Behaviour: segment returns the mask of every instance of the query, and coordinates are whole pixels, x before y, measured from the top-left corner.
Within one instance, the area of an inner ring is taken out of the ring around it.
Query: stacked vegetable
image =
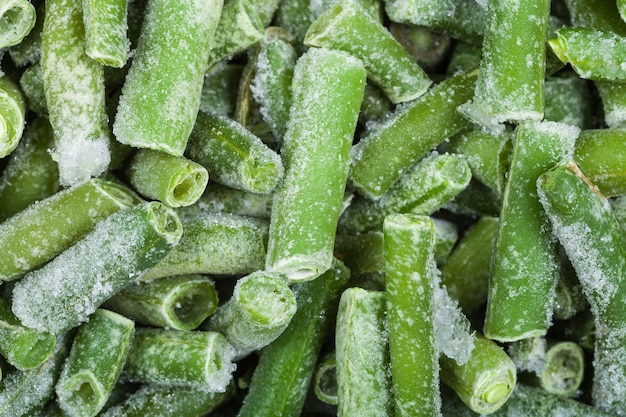
[[[626,6],[620,0],[282,0],[6,0],[0,9],[0,46],[4,51],[0,81],[0,155],[6,161],[0,180],[0,416],[300,416],[578,415],[591,416],[626,415],[626,104]]]

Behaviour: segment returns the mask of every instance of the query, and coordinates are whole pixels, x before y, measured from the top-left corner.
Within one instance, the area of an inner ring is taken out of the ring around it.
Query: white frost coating
[[[52,158],[58,163],[59,167],[60,182],[65,185],[76,184],[86,181],[93,176],[99,175],[106,170],[110,162],[110,154],[106,137],[101,137],[96,140],[78,140],[74,142],[59,142],[56,149],[52,154]]]
[[[436,349],[451,359],[455,360],[459,365],[463,365],[470,359],[472,351],[474,347],[475,333],[470,330],[470,323],[459,307],[457,302],[450,297],[445,289],[440,286],[440,273],[431,257],[431,274],[434,280],[433,287],[433,309]]]
[[[508,348],[508,353],[518,370],[532,372],[539,376],[540,376],[544,369],[546,364],[547,344],[546,339],[542,337],[535,337],[531,338],[525,339],[512,343]]]

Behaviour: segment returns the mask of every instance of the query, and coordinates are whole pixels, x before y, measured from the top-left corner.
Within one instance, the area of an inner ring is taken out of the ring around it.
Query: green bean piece
[[[550,224],[543,211],[536,190],[536,181],[541,174],[565,158],[571,157],[579,128],[556,122],[527,122],[517,126],[512,157],[507,181],[493,255],[484,332],[486,337],[503,342],[508,342],[530,337],[545,335],[551,323],[555,290],[558,278],[558,259],[554,240],[550,231]]]
[[[297,302],[297,310],[288,327],[273,343],[263,349],[259,362],[254,372],[248,393],[237,417],[261,417],[272,416],[295,417],[300,416],[326,331],[331,323],[330,312],[335,311],[340,296],[349,278],[350,272],[341,262],[334,260],[334,266],[314,280],[295,284],[292,286]]]
[[[317,398],[323,402],[332,405],[338,405],[337,368],[337,362],[335,353],[334,351],[323,356],[317,364],[313,378],[314,392]]]
[[[274,193],[266,262],[266,270],[283,272],[291,282],[313,279],[331,267],[335,233],[342,208],[350,160],[349,155],[364,89],[366,74],[361,62],[344,52],[314,47],[299,59],[295,69],[293,84],[293,104],[290,111],[290,118],[281,155],[285,169],[285,177]]]
[[[110,408],[100,416],[104,417],[145,417],[149,416],[170,417],[197,417],[206,415],[228,399],[231,395],[230,391],[222,392],[206,392],[192,388],[180,387],[166,387],[147,385],[140,389],[121,404]]]
[[[468,185],[472,175],[469,166],[463,157],[455,154],[438,155],[434,154],[423,159],[416,164],[395,183],[390,188],[383,196],[375,200],[357,196],[340,218],[339,225],[339,231],[353,233],[380,230],[386,216],[393,213],[410,213],[424,215],[429,215],[433,213],[458,194]]]
[[[19,370],[24,371],[36,368],[42,365],[50,356],[55,346],[56,338],[48,333],[40,332],[23,326],[12,312],[10,304],[2,298],[0,298],[0,354],[5,357],[9,363]]]
[[[47,402],[54,391],[54,387],[61,371],[61,367],[68,353],[69,337],[64,334],[57,336],[55,347],[51,355],[39,367],[25,371],[15,371],[4,377],[0,383],[0,417],[19,417],[33,413]]]
[[[209,175],[206,169],[199,164],[181,156],[173,156],[166,153],[149,149],[140,149],[127,164],[127,175],[130,185],[146,198],[158,200],[171,207],[178,207],[191,205],[199,199],[208,184]]]
[[[81,2],[73,0],[53,0],[46,2],[46,16],[42,34],[42,54],[40,62],[45,95],[56,144],[56,149],[52,156],[59,165],[60,179],[62,186],[73,185],[99,175],[107,169],[110,161],[108,142],[110,134],[108,126],[105,105],[104,79],[102,66],[85,55],[85,33],[82,15]]]
[[[264,35],[264,26],[261,20],[255,3],[248,0],[230,0],[224,4],[215,33],[215,40],[209,54],[208,63],[209,68],[218,62],[229,57],[242,52],[263,39]]]
[[[385,9],[391,21],[426,27],[438,32],[446,33],[452,37],[479,45],[481,43],[486,21],[486,10],[478,2],[469,0],[446,0],[442,1],[430,0],[386,0]]]
[[[222,0],[203,1],[183,0],[174,3],[162,0],[150,0],[147,5],[140,38],[122,92],[113,128],[116,139],[122,143],[136,147],[156,149],[178,157],[182,155],[193,127],[200,104],[203,81],[211,47],[215,44],[214,36],[222,7]]]
[[[383,235],[382,230],[355,234],[347,234],[337,233],[335,240],[335,256],[344,263],[350,270],[353,275],[376,273],[384,272],[384,260]]]
[[[272,38],[266,31],[266,38],[260,45],[260,50],[255,65],[255,74],[251,86],[255,101],[260,104],[260,111],[264,120],[269,126],[274,136],[280,140],[286,133],[292,99],[291,88],[294,70],[298,54],[290,43],[277,37]]]
[[[218,308],[218,295],[212,280],[207,277],[199,275],[182,275],[180,276],[167,277],[139,284],[134,284],[127,287],[106,302],[104,306],[144,325],[167,328],[177,330],[192,330],[196,328]]]
[[[545,72],[546,41],[548,27],[550,4],[550,0],[525,0],[512,4],[507,0],[488,1],[486,26],[480,71],[476,85],[474,98],[458,109],[476,123],[494,131],[500,131],[504,128],[503,123],[507,121],[539,120],[543,118],[544,106],[543,91]]]
[[[323,13],[309,28],[304,39],[304,45],[342,50],[356,57],[362,61],[369,78],[383,90],[390,100],[394,103],[406,102],[418,98],[424,94],[432,83],[426,74],[412,58],[408,53],[393,37],[386,28],[355,3],[347,3],[339,2]]]
[[[85,51],[88,56],[103,65],[117,68],[121,68],[126,64],[129,45],[127,38],[127,6],[128,0],[82,0],[83,18],[86,38]]]
[[[255,2],[255,7],[263,26],[267,28],[271,23],[276,12],[279,6],[280,0],[260,0]]]
[[[336,336],[336,357],[338,416],[370,416],[381,417],[393,415],[393,400],[391,378],[388,366],[389,358],[389,350],[385,327],[386,296],[381,292],[373,292],[358,288],[349,288],[342,294],[337,313]]]
[[[232,297],[215,312],[206,325],[206,329],[222,333],[233,347],[235,347],[240,355],[267,346],[283,333],[289,324],[296,311],[297,306],[295,297],[284,276],[276,273],[257,271],[237,281]]]
[[[224,116],[232,117],[236,103],[236,92],[241,78],[243,69],[242,65],[230,64],[223,61],[214,66],[205,73],[204,80],[199,108],[201,112],[218,114]]]
[[[266,220],[234,215],[226,213],[204,213],[200,212],[194,215],[187,215],[179,211],[184,230],[183,235],[178,245],[158,264],[142,276],[142,280],[150,280],[163,277],[185,274],[217,274],[221,275],[246,274],[262,269],[265,261],[268,233],[268,224]]]
[[[626,175],[624,168],[626,161],[626,129],[594,129],[582,131],[575,145],[574,159],[584,173],[599,189],[605,196],[614,196],[626,194]]]
[[[555,342],[549,343],[545,358],[545,365],[540,375],[540,386],[545,390],[550,393],[568,397],[576,397],[583,379],[585,362],[584,354],[582,349],[578,344],[571,342]]]
[[[64,190],[44,200],[33,203],[29,207],[0,224],[0,251],[5,254],[0,260],[0,280],[6,281],[15,279],[22,274],[41,266],[68,248],[89,231],[101,220],[121,209],[127,208],[135,204],[134,197],[126,187],[112,182],[97,179],[93,179],[81,184]]]
[[[18,86],[6,76],[2,76],[0,80],[0,158],[4,157],[11,153],[17,146],[22,136],[25,124],[26,104],[23,96]]]
[[[599,80],[618,81],[622,82],[626,81],[621,65],[626,55],[626,39],[614,33],[589,28],[577,27],[566,27],[555,31],[556,38],[548,39],[548,44],[552,50],[562,62],[570,64],[580,77],[587,79]]]
[[[544,86],[544,97],[545,103],[544,116],[545,120],[555,121],[572,125],[585,129],[591,128],[593,124],[591,94],[587,85],[587,81],[579,78],[575,73],[570,71],[558,76],[553,76],[546,79]]]
[[[28,327],[55,333],[70,329],[87,320],[90,314],[109,298],[138,279],[143,273],[157,263],[179,240],[182,233],[181,223],[173,211],[158,202],[140,204],[130,209],[119,211],[97,224],[93,231],[40,269],[29,273],[16,284],[13,294],[13,312]]]
[[[35,63],[30,67],[25,70],[20,78],[19,83],[26,100],[27,108],[40,115],[47,115],[48,111],[46,102],[42,76],[41,66],[39,63]]]
[[[21,42],[13,46],[9,47],[8,51],[13,62],[19,67],[35,63],[39,60],[41,52],[41,34],[44,22],[45,8],[45,3],[39,3],[35,9],[36,15],[33,27],[27,35],[23,38]]]
[[[441,282],[451,297],[456,300],[465,314],[471,314],[484,304],[487,300],[489,276],[489,270],[492,250],[500,219],[488,216],[483,216],[478,221],[462,238],[441,268]]]
[[[452,137],[445,147],[445,149],[463,156],[466,160],[471,169],[473,177],[477,179],[495,191],[499,194],[503,194],[506,182],[505,178],[509,165],[512,146],[512,135],[509,131],[505,131],[499,134],[495,134],[478,129],[473,129],[468,131],[462,132]]]
[[[131,345],[135,330],[133,321],[108,310],[98,309],[91,316],[88,323],[83,324],[79,329],[75,337],[68,357],[64,363],[63,369],[55,388],[61,409],[70,416],[95,416],[102,410],[124,366]]]
[[[10,156],[6,167],[0,176],[0,220],[5,220],[21,211],[34,202],[48,198],[58,191],[59,187],[58,165],[52,159],[48,151],[53,145],[53,137],[51,128],[47,119],[39,118],[28,124],[23,138],[17,148]]]
[[[626,413],[626,400],[622,394],[623,384],[626,380],[626,368],[623,361],[626,330],[626,324],[623,318],[623,307],[626,300],[626,288],[623,284],[623,272],[626,268],[626,243],[624,236],[607,200],[573,162],[565,162],[545,173],[539,178],[537,185],[542,204],[553,226],[552,230],[564,248],[573,265],[595,318],[596,329],[596,341],[594,353],[594,371],[592,397],[594,405],[601,410],[621,415]]]
[[[191,134],[185,154],[190,159],[197,162],[206,168],[212,180],[234,188],[255,193],[266,194],[272,192],[283,177],[283,165],[278,154],[273,151],[258,138],[238,123],[225,117],[199,111],[194,128]]]
[[[4,48],[18,44],[28,35],[35,25],[36,17],[36,11],[34,6],[28,0],[10,0],[3,3],[0,13],[0,48]]]
[[[439,414],[441,405],[439,389],[439,367],[435,341],[433,283],[434,265],[433,252],[435,235],[432,220],[427,216],[392,214],[386,218],[383,226],[386,282],[388,331],[390,358],[396,416],[434,416]]]
[[[479,335],[475,340],[475,345],[468,362],[462,365],[442,355],[440,359],[442,381],[454,390],[464,403],[475,413],[490,414],[501,408],[506,402],[513,391],[517,381],[515,365],[506,353],[494,342]]]
[[[351,157],[350,180],[359,193],[370,198],[379,198],[418,160],[446,139],[470,124],[469,122],[456,111],[456,107],[472,97],[477,72],[473,71],[455,76],[441,83],[412,103],[400,107],[388,118],[379,124],[374,124],[366,133],[359,143],[353,147]]]
[[[158,329],[137,328],[122,377],[132,381],[162,386],[191,388],[205,392],[225,392],[230,382],[236,365],[232,363],[235,350],[220,333],[195,331],[191,332]]]
[[[216,183],[209,183],[204,193],[200,198],[197,203],[185,210],[189,212],[194,209],[201,211],[216,213],[228,213],[243,216],[255,217],[269,220],[271,211],[272,194],[258,194],[235,189]]]

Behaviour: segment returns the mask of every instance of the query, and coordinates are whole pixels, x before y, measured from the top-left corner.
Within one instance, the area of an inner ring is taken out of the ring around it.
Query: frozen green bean
[[[116,139],[122,143],[136,147],[156,149],[177,156],[182,156],[199,110],[203,81],[211,47],[215,45],[214,37],[222,7],[222,0],[202,1],[182,0],[175,3],[163,0],[150,0],[147,5],[140,37],[122,92],[113,128]]]
[[[25,97],[27,106],[31,110],[40,115],[47,115],[48,111],[45,96],[41,66],[39,63],[35,63],[24,71],[19,81],[20,87]]]
[[[55,389],[61,409],[70,416],[79,416],[92,417],[98,414],[105,404],[124,366],[134,334],[134,322],[118,314],[98,308],[90,317],[89,322],[82,325],[79,329],[75,337],[68,357],[63,364],[63,368]]]
[[[327,354],[320,359],[318,363],[313,377],[314,391],[316,396],[319,400],[328,404],[335,405],[339,404],[338,403],[337,371],[336,373],[337,365],[335,352],[334,351]]]
[[[25,126],[26,104],[23,95],[18,86],[7,76],[2,76],[0,79],[0,157],[4,157],[11,153],[17,146],[21,138]]]
[[[21,42],[9,48],[8,51],[13,62],[18,66],[22,66],[35,63],[39,60],[41,51],[41,34],[44,22],[45,8],[45,3],[40,3],[35,7],[36,16],[33,27]]]
[[[292,281],[308,280],[313,279],[331,267],[335,233],[342,208],[350,160],[349,155],[365,84],[365,71],[360,61],[344,52],[313,47],[297,61],[293,83],[293,103],[281,155],[285,169],[285,177],[274,192],[266,262],[266,270],[282,272]]]
[[[143,283],[130,285],[106,302],[104,306],[144,325],[167,328],[177,330],[192,330],[196,328],[218,308],[218,295],[212,280],[205,276],[197,275],[181,275],[179,276],[167,277]]]
[[[28,35],[35,25],[36,17],[36,10],[32,3],[26,0],[9,0],[2,3],[0,10],[0,48],[4,48],[18,44]]]
[[[117,68],[123,67],[126,63],[129,46],[127,38],[127,6],[128,0],[82,0],[83,19],[86,38],[85,51],[88,56],[101,64]]]
[[[624,170],[626,163],[626,129],[593,129],[582,131],[575,145],[574,159],[580,168],[585,174],[599,189],[605,196],[614,196],[626,194],[626,174]]]

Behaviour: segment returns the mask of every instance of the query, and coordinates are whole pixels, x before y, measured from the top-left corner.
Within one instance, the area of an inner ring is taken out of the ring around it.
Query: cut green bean
[[[441,378],[444,383],[452,388],[466,405],[476,413],[490,414],[501,408],[506,402],[516,386],[517,377],[514,363],[500,347],[494,342],[479,335],[475,341],[475,345],[471,355],[469,361],[461,365],[442,355],[440,359],[441,369]]]
[[[127,6],[128,0],[82,0],[83,18],[86,38],[85,51],[88,56],[101,64],[121,69],[126,63],[129,46],[129,42],[126,37],[127,31]]]
[[[190,159],[197,162],[206,168],[212,180],[234,188],[250,192],[266,194],[272,192],[283,177],[283,165],[279,156],[259,139],[238,123],[225,117],[207,113],[199,112],[185,152],[186,156]]]
[[[458,194],[468,185],[472,175],[469,166],[463,157],[455,154],[441,155],[434,154],[421,160],[416,164],[395,183],[389,189],[380,199],[372,200],[357,196],[342,215],[338,226],[340,231],[352,233],[380,230],[386,216],[393,213],[410,213],[424,215],[429,215],[433,213]]]
[[[446,139],[470,124],[469,122],[456,111],[456,107],[471,98],[477,73],[473,71],[455,76],[441,83],[412,103],[398,108],[391,116],[379,124],[374,124],[366,133],[359,143],[353,147],[351,156],[352,162],[350,173],[350,180],[359,193],[371,198],[379,198],[418,160]]]
[[[286,133],[292,99],[291,87],[297,56],[295,49],[287,41],[277,37],[271,38],[266,31],[266,38],[261,44],[259,53],[255,65],[255,74],[250,87],[257,103],[259,103],[262,116],[271,129],[274,136],[280,140]]]
[[[36,20],[36,11],[34,6],[28,0],[11,0],[3,2],[0,12],[0,49],[19,44],[30,32],[33,28]]]
[[[43,267],[28,274],[16,284],[13,294],[13,311],[26,326],[55,333],[70,329],[87,320],[90,314],[109,298],[138,279],[144,272],[156,264],[179,240],[182,233],[181,223],[173,211],[159,203],[143,203],[129,209],[120,211],[97,224],[94,230]]]
[[[39,117],[29,124],[19,145],[11,155],[8,164],[0,176],[0,220],[5,220],[21,211],[34,202],[48,198],[58,191],[59,187],[58,165],[52,159],[48,151],[53,145],[53,137],[51,128],[47,119]]]
[[[300,58],[296,65],[293,83],[293,104],[290,111],[290,118],[281,156],[285,167],[285,176],[274,195],[266,262],[266,270],[282,272],[292,281],[308,280],[313,279],[331,267],[335,233],[342,208],[350,160],[349,155],[365,84],[365,71],[360,61],[344,52],[313,48]]]
[[[85,416],[92,417],[98,414],[105,404],[124,366],[134,334],[134,322],[118,314],[98,308],[91,316],[88,323],[83,324],[79,329],[75,337],[68,357],[64,363],[63,369],[55,388],[61,409],[70,416]]]
[[[173,330],[138,328],[130,350],[124,371],[123,378],[133,381],[163,386],[187,387],[206,392],[225,392],[230,382],[236,365],[232,363],[235,350],[220,333],[212,332],[188,332]]]
[[[211,48],[208,60],[208,67],[210,68],[216,63],[235,54],[242,52],[263,39],[264,35],[264,27],[256,8],[255,3],[247,0],[231,0],[224,4],[215,33],[215,41]]]
[[[484,215],[466,234],[452,252],[441,268],[441,282],[451,297],[457,301],[459,305],[466,314],[471,314],[484,304],[487,300],[489,276],[489,269],[493,245],[498,227],[499,219]]]
[[[331,321],[329,312],[334,311],[340,296],[349,278],[349,270],[336,260],[333,267],[314,280],[293,285],[298,307],[290,324],[278,339],[264,349],[254,372],[248,393],[237,417],[267,417],[271,416],[294,417],[300,416],[325,333]]]
[[[425,216],[393,214],[386,218],[383,226],[384,236],[388,329],[390,359],[396,416],[434,416],[440,414],[441,400],[439,390],[439,373],[438,354],[436,350],[434,324],[433,271],[434,226],[431,219]]]
[[[550,0],[523,0],[513,4],[506,0],[488,1],[486,27],[483,48],[483,53],[474,98],[459,109],[473,121],[493,131],[501,131],[505,121],[542,120],[544,109],[543,89],[545,73],[546,40],[548,27]]]
[[[0,384],[0,417],[20,417],[35,412],[47,402],[54,391],[54,387],[61,371],[61,367],[68,353],[69,343],[69,338],[66,334],[57,336],[54,350],[44,363],[37,368],[25,371],[15,371],[4,377]]]
[[[212,279],[199,275],[182,275],[163,278],[145,283],[130,285],[106,302],[104,306],[111,309],[144,325],[168,328],[176,330],[192,330],[199,326],[205,319],[216,311],[218,304],[218,296]]]
[[[432,83],[426,74],[415,62],[404,48],[399,44],[382,24],[373,18],[357,4],[338,2],[319,17],[308,29],[304,42],[308,46],[322,47],[342,50],[356,57],[362,61],[369,78],[383,90],[390,100],[394,103],[406,102],[418,98],[424,94]]]
[[[386,0],[385,9],[391,21],[426,27],[436,31],[445,33],[453,37],[480,45],[487,18],[485,9],[479,2],[470,0],[446,0],[442,1],[430,0]]]
[[[623,274],[626,269],[626,242],[618,222],[612,212],[607,200],[573,162],[565,162],[547,172],[539,178],[537,185],[542,204],[553,226],[552,230],[563,246],[574,267],[595,318],[596,328],[596,343],[594,353],[594,372],[592,394],[594,406],[604,411],[620,415],[626,414],[626,400],[622,392],[626,377],[626,368],[624,364],[625,350],[626,321],[623,316],[623,307],[626,300],[626,287],[623,283]]]
[[[268,345],[281,335],[287,327],[296,311],[296,300],[284,276],[280,274],[258,271],[238,280],[232,296],[229,301],[222,305],[209,320],[206,326],[207,330],[220,332],[226,337],[230,344],[238,350],[240,356],[250,351],[260,349]]]
[[[338,405],[337,365],[335,352],[334,351],[322,357],[318,363],[313,377],[314,391],[317,398],[323,402],[332,405]]]
[[[134,189],[146,198],[158,200],[171,207],[178,207],[191,205],[199,199],[207,186],[209,175],[206,169],[199,164],[180,156],[173,156],[166,153],[148,149],[140,149],[127,164],[127,175],[129,182]]]
[[[560,342],[549,345],[546,355],[546,364],[540,376],[541,386],[547,392],[567,397],[572,397],[576,396],[583,379],[585,362],[582,348],[575,343],[571,342]]]
[[[505,186],[505,175],[508,170],[512,146],[512,135],[510,131],[505,131],[499,134],[494,134],[477,129],[473,129],[453,136],[445,146],[445,149],[455,153],[461,154],[467,161],[474,177],[498,193],[503,195]]]
[[[29,109],[40,115],[47,115],[48,111],[45,96],[41,67],[40,63],[36,63],[25,70],[20,78],[19,83],[26,100],[27,106]]]
[[[543,211],[536,192],[536,181],[541,174],[565,158],[571,157],[579,128],[555,122],[527,122],[519,125],[516,131],[514,148],[506,186],[492,263],[484,331],[486,337],[503,342],[508,342],[534,336],[544,336],[551,323],[555,290],[557,282],[559,264],[554,240],[550,232],[550,224]]]
[[[393,415],[393,401],[391,377],[388,365],[389,351],[385,328],[386,296],[381,292],[371,292],[357,288],[348,288],[342,295],[338,307],[336,331],[336,355],[338,412],[336,416],[366,416],[381,417]]]
[[[568,64],[583,78],[588,79],[626,82],[626,76],[621,65],[626,57],[626,38],[613,33],[589,28],[577,27],[566,27],[556,31],[556,38],[548,39],[548,44],[561,61]]]
[[[206,415],[228,399],[231,395],[231,391],[209,393],[191,388],[173,387],[165,387],[149,385],[143,387],[122,403],[101,414],[102,417],[145,417],[149,416],[170,417],[196,417]]]
[[[0,280],[12,280],[24,273],[41,266],[69,247],[94,227],[97,223],[116,211],[132,206],[135,202],[133,195],[125,186],[103,180],[93,179],[84,183],[62,191],[44,200],[33,204],[21,212],[0,224],[0,249],[5,255],[0,260]]]
[[[180,211],[184,231],[180,243],[157,265],[142,276],[142,280],[146,280],[182,274],[246,274],[262,269],[265,261],[268,233],[268,225],[266,220],[223,213],[204,213],[200,212],[193,215],[187,215]]]
[[[21,42],[9,48],[9,53],[11,58],[16,65],[20,67],[26,65],[35,63],[39,60],[41,51],[41,34],[44,22],[45,8],[45,3],[41,3],[36,6],[36,18],[34,22],[34,26]]]
[[[222,6],[222,0],[202,1],[183,0],[173,3],[162,0],[150,0],[147,5],[140,38],[123,88],[113,128],[116,139],[122,143],[136,147],[149,148],[162,151],[175,156],[182,156],[199,110],[203,80],[211,47],[215,45],[214,36]]]
[[[23,96],[18,86],[6,76],[0,77],[0,157],[4,157],[11,153],[17,146],[22,136],[25,124],[26,104]]]
[[[19,370],[24,371],[39,367],[49,358],[55,346],[56,338],[48,333],[41,332],[24,327],[12,312],[10,304],[2,298],[0,298],[0,354],[5,357],[8,362]]]
[[[46,100],[57,147],[52,157],[59,163],[60,182],[64,185],[73,185],[99,175],[107,169],[110,161],[110,153],[108,147],[109,133],[105,103],[104,79],[102,66],[85,55],[85,34],[80,1],[70,0],[53,0],[46,2],[46,16],[42,34],[42,55],[40,60]]]
[[[575,145],[574,159],[584,173],[599,189],[605,196],[614,196],[626,194],[626,173],[624,169],[626,165],[626,129],[595,129],[582,131]]]

